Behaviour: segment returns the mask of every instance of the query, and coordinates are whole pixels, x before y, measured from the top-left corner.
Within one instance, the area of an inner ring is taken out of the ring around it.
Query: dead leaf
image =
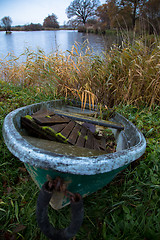
[[[22,172],[23,172],[23,173],[27,171],[26,168],[22,167],[17,168]]]
[[[12,188],[11,187],[7,187],[7,194],[9,194],[12,190]]]
[[[17,225],[17,226],[13,231],[13,233],[18,233],[26,228],[27,227],[22,224],[21,224]]]

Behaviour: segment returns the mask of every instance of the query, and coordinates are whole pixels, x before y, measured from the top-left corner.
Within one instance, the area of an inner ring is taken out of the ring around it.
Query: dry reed
[[[40,50],[36,53],[27,49],[24,55],[27,59],[20,64],[17,58],[13,56],[9,61],[7,57],[4,59],[0,59],[0,77],[1,79],[10,83],[21,85],[23,87],[32,87],[43,94],[52,94],[53,98],[62,96],[65,97],[72,97],[80,99],[84,108],[87,101],[93,105],[98,102],[104,104],[108,107],[113,107],[113,106],[121,103],[138,105],[145,104],[150,107],[160,102],[160,43],[158,42],[151,45],[153,46],[146,46],[142,40],[138,40],[131,43],[125,43],[120,47],[114,46],[108,51],[99,56],[96,55],[87,47],[83,45],[79,51],[80,45],[76,43],[68,54],[57,52],[48,56],[45,56],[44,52]]]

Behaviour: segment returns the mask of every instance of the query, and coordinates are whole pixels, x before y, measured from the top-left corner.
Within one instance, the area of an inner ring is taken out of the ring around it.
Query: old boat
[[[72,192],[78,192],[84,197],[94,192],[108,184],[119,172],[126,168],[129,164],[142,156],[146,148],[146,142],[142,133],[128,120],[116,112],[111,118],[112,124],[108,126],[111,128],[114,134],[117,145],[116,152],[107,154],[101,151],[97,151],[93,149],[81,148],[76,146],[72,146],[54,141],[40,139],[28,136],[22,127],[21,122],[22,117],[33,114],[38,111],[44,108],[64,113],[75,116],[82,116],[87,119],[87,117],[92,111],[87,108],[83,111],[76,101],[72,101],[71,105],[62,100],[54,100],[52,101],[38,103],[20,108],[13,111],[6,116],[3,126],[3,136],[6,144],[11,153],[21,160],[25,165],[32,178],[40,189],[48,177],[54,179],[58,176],[66,181],[68,190]],[[69,203],[67,198],[62,193],[57,193],[56,197],[49,202],[54,209],[60,209]],[[124,126],[122,128],[111,126],[114,125]],[[100,125],[99,124],[96,118],[94,124]],[[104,125],[106,121],[102,121]]]

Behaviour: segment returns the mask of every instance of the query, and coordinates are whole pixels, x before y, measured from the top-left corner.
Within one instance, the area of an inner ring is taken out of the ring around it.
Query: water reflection
[[[5,34],[5,39],[6,49],[10,50],[8,51],[11,52],[12,52],[14,48],[14,38],[10,35],[12,34]]]
[[[67,50],[71,51],[72,47],[76,41],[77,42],[83,45],[83,42],[87,40],[89,43],[89,47],[93,49],[93,51],[99,54],[100,53],[105,50],[108,46],[111,46],[111,42],[112,44],[115,39],[115,36],[104,36],[92,34],[79,33],[78,31],[68,30],[58,30],[54,31],[45,31],[23,32],[12,32],[12,34],[6,35],[5,32],[0,32],[0,58],[1,58],[7,55],[8,53],[13,52],[17,57],[21,55],[20,54],[24,53],[25,49],[28,48],[36,52],[38,48],[44,51],[46,55],[47,55],[56,51],[57,50],[64,52],[68,51]]]

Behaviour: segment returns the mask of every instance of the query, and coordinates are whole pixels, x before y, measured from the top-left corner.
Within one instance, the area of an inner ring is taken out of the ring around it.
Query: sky
[[[60,25],[64,25],[64,21],[67,22],[68,20],[67,16],[65,12],[66,8],[69,6],[72,1],[73,0],[0,0],[0,20],[5,16],[10,16],[12,20],[12,26],[28,24],[33,23],[38,23],[43,24],[43,20],[49,15],[53,13],[58,17],[58,21]],[[100,0],[101,4],[105,3],[105,0]]]

